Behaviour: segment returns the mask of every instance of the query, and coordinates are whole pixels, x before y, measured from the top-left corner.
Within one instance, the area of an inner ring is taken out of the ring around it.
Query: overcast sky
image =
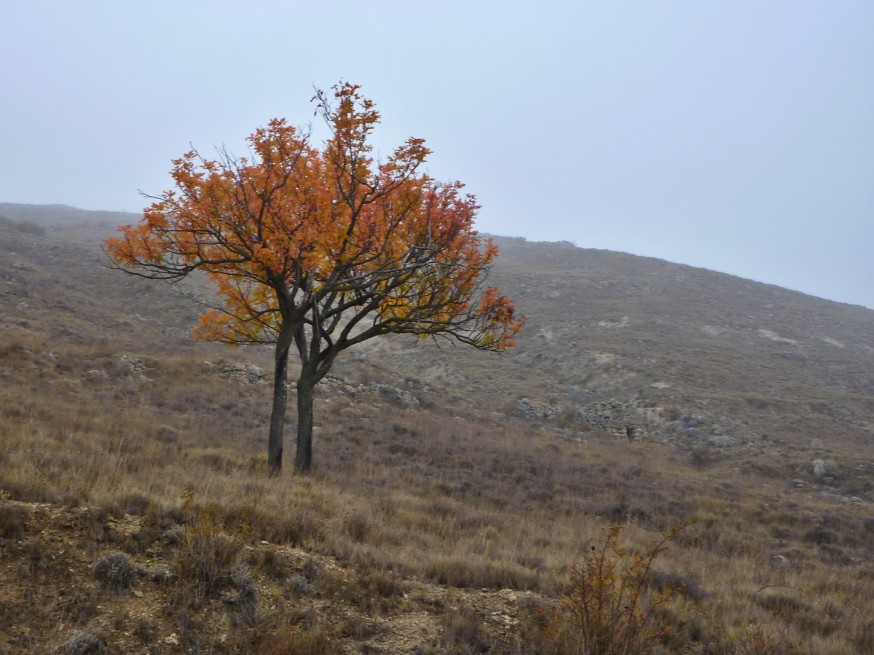
[[[208,155],[219,145],[241,154],[247,134],[279,115],[298,125],[313,120],[312,87],[327,88],[341,79],[362,84],[383,115],[376,146],[385,154],[409,136],[424,137],[434,152],[428,169],[437,179],[461,179],[483,204],[478,224],[480,231],[537,240],[569,240],[579,246],[631,252],[722,271],[840,301],[874,307],[874,8],[872,0],[680,0],[522,1],[358,2],[87,1],[3,0],[0,15],[0,202],[63,203],[87,209],[139,211],[148,203],[138,192],[157,194],[170,187],[170,161],[193,145]]]

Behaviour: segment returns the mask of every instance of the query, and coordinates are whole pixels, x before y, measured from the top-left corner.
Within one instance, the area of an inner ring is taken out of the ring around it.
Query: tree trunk
[[[312,461],[313,415],[313,405],[315,378],[303,369],[299,378],[297,386],[297,403],[298,407],[297,440],[295,466],[296,472],[305,473],[310,472]]]
[[[279,474],[282,468],[284,429],[287,401],[287,368],[290,343],[290,338],[283,339],[280,333],[280,338],[277,342],[275,354],[274,383],[273,403],[271,412],[268,442],[268,472],[271,477]]]

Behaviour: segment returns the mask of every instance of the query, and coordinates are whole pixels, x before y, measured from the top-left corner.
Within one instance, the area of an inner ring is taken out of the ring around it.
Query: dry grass
[[[542,637],[544,613],[608,523],[624,525],[617,547],[642,553],[653,537],[682,521],[693,520],[656,564],[650,583],[657,589],[675,588],[684,604],[660,609],[673,631],[661,637],[653,652],[724,653],[872,653],[874,515],[870,514],[870,463],[859,459],[859,430],[832,435],[822,428],[828,452],[797,436],[792,403],[724,370],[700,399],[654,398],[667,425],[709,401],[765,414],[767,426],[786,419],[787,431],[759,434],[734,449],[693,451],[656,433],[634,443],[590,432],[581,440],[570,412],[561,426],[492,417],[496,397],[511,405],[517,394],[502,366],[478,403],[451,385],[425,384],[401,373],[394,355],[339,366],[343,376],[414,388],[423,408],[407,411],[366,391],[320,388],[316,412],[317,469],[312,476],[266,479],[264,456],[270,385],[230,380],[200,366],[222,357],[270,367],[264,351],[228,352],[184,340],[181,329],[191,312],[177,295],[136,285],[122,288],[93,273],[98,298],[79,287],[62,298],[47,286],[58,273],[35,269],[25,296],[13,285],[0,290],[4,310],[25,299],[32,307],[3,315],[0,327],[0,608],[0,650],[14,654],[52,650],[80,630],[96,631],[111,652],[190,652],[356,652],[505,653],[550,652]],[[112,552],[125,552],[140,568],[127,596],[103,587],[89,574],[94,563]],[[492,365],[475,354],[464,374],[477,382]],[[583,385],[581,376],[559,367],[553,387]],[[161,581],[150,572],[155,563],[168,563],[178,579]],[[826,483],[811,473],[811,459],[829,460]],[[532,388],[540,384],[549,362],[535,365]],[[825,418],[815,426],[843,430],[844,424]],[[136,372],[122,363],[122,355],[138,358]],[[644,359],[653,345],[633,340]],[[74,258],[57,251],[63,263],[74,267]],[[129,318],[131,305],[144,319]],[[720,361],[708,362],[715,377]],[[864,500],[845,503],[849,493]]]
[[[506,423],[498,431],[489,419],[448,420],[436,410],[398,411],[374,406],[374,399],[322,392],[317,443],[323,456],[314,476],[267,480],[263,466],[262,417],[266,411],[265,388],[211,377],[183,358],[156,356],[149,359],[148,381],[124,379],[81,384],[79,361],[94,361],[100,354],[57,352],[70,366],[63,372],[32,354],[16,354],[19,385],[6,388],[0,405],[4,446],[0,485],[9,499],[105,509],[83,527],[98,543],[106,538],[106,521],[134,514],[153,527],[117,544],[132,554],[145,551],[175,522],[186,526],[175,559],[196,601],[181,603],[197,614],[211,595],[238,592],[232,578],[248,544],[270,542],[247,561],[254,574],[305,598],[331,598],[347,611],[314,608],[317,619],[313,627],[276,628],[276,639],[307,652],[328,652],[371,632],[348,616],[389,617],[400,611],[407,581],[424,581],[448,588],[532,591],[548,597],[564,583],[605,521],[626,524],[623,547],[640,548],[654,534],[684,519],[694,520],[659,566],[658,579],[674,587],[677,580],[694,580],[695,590],[687,596],[688,613],[672,617],[678,628],[664,643],[693,652],[792,652],[853,653],[870,641],[871,585],[864,573],[872,542],[871,521],[862,509],[803,494],[750,472],[717,463],[702,471],[667,447],[652,443],[573,443]],[[450,616],[442,652],[463,652],[462,641],[499,652],[511,638],[475,629]],[[327,558],[351,573],[339,576],[330,569],[303,576],[274,549],[293,546]],[[93,620],[93,595],[88,591],[64,605],[64,613],[81,621]],[[25,536],[20,510],[10,508],[4,544]],[[186,622],[189,643],[205,647],[200,634],[209,621],[195,615]],[[194,480],[196,504],[208,518],[193,522],[184,497]],[[30,554],[29,575],[44,576],[42,555]]]

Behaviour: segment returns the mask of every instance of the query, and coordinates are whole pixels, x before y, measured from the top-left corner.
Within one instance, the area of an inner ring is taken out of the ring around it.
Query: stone
[[[51,655],[86,655],[97,654],[107,652],[101,639],[88,633],[77,633],[66,643],[51,651]]]
[[[379,396],[386,400],[397,403],[402,404],[410,409],[417,409],[420,405],[418,399],[410,392],[393,387],[389,385],[381,384],[377,384],[376,389]]]
[[[563,409],[559,406],[553,406],[546,403],[540,403],[532,401],[527,398],[522,398],[517,402],[516,407],[526,418],[537,419],[552,419]]]
[[[243,363],[226,363],[219,366],[219,373],[227,377],[233,378],[245,383],[254,384],[262,381],[266,375],[265,371],[260,367]],[[208,372],[212,370],[204,367],[203,371]]]
[[[576,420],[587,425],[592,429],[608,432],[617,436],[631,439],[641,435],[642,430],[631,422],[629,416],[631,412],[630,408],[624,403],[615,399],[594,403],[578,411],[576,415]]]
[[[784,568],[789,567],[790,563],[789,559],[782,555],[777,554],[772,557],[772,564],[776,567],[780,568]]]
[[[708,441],[712,446],[719,448],[725,448],[729,447],[733,445],[735,441],[732,437],[725,435],[714,435],[709,438]]]
[[[154,581],[159,583],[166,584],[173,581],[177,578],[177,575],[169,565],[165,563],[156,563],[150,568],[148,573],[150,578]]]

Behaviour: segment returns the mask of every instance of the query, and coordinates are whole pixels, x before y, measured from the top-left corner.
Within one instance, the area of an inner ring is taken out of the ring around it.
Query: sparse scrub
[[[9,504],[0,504],[0,539],[22,539],[26,533],[26,525],[28,514],[26,510],[22,507]]]
[[[350,592],[354,595],[349,599],[367,615],[379,615],[388,613],[396,606],[404,592],[405,586],[393,572],[371,568],[360,574],[355,586],[350,588]]]
[[[861,427],[874,406],[862,384],[870,376],[856,346],[863,338],[838,337],[857,361],[828,373],[842,389],[855,387],[859,398],[793,377],[793,394],[782,394],[779,380],[731,387],[750,367],[748,357],[717,367],[713,353],[668,346],[675,363],[658,372],[673,387],[640,392],[658,420],[646,426],[665,430],[632,443],[605,436],[579,444],[575,433],[553,432],[554,424],[493,417],[490,410],[550,382],[550,395],[564,393],[554,380],[564,376],[581,406],[600,394],[601,372],[583,384],[587,371],[555,371],[561,360],[552,354],[543,369],[531,358],[530,343],[520,342],[519,359],[485,357],[396,340],[365,362],[338,359],[335,370],[352,384],[316,389],[318,451],[331,454],[311,477],[266,481],[261,419],[270,412],[263,384],[242,384],[201,368],[204,360],[219,362],[228,352],[185,339],[193,312],[175,293],[126,279],[123,291],[90,270],[87,293],[76,286],[89,252],[47,274],[31,256],[27,298],[0,284],[0,649],[9,655],[49,652],[81,629],[105,637],[107,652],[274,653],[285,643],[324,652],[395,652],[450,653],[443,640],[444,618],[452,606],[475,611],[490,639],[490,655],[556,654],[543,629],[556,593],[584,544],[596,541],[602,521],[622,521],[621,543],[631,553],[645,552],[648,535],[691,515],[698,522],[680,533],[649,578],[653,592],[674,589],[675,597],[655,613],[663,623],[677,626],[653,652],[698,655],[847,655],[874,653],[874,575],[867,564],[873,543],[870,433]],[[246,523],[250,531],[236,557],[222,558],[211,595],[191,564],[178,568],[202,514],[209,515],[219,545]],[[115,549],[145,564],[148,574],[134,580],[128,593],[107,592],[91,574],[91,564]],[[719,422],[737,445],[715,451],[706,430],[679,449],[673,441],[681,418],[699,413]],[[630,373],[637,355],[616,350],[636,341],[608,341],[594,329],[579,336],[579,349],[614,353]],[[420,402],[419,410],[405,410],[356,385],[365,382],[409,389]],[[148,382],[115,368],[123,353],[145,364]],[[245,348],[232,360],[271,369],[267,352]],[[695,445],[719,455],[703,467],[689,466]],[[676,372],[720,374],[710,390]],[[813,400],[841,410],[835,417],[804,414]],[[197,484],[197,506],[180,507],[179,497],[190,483]],[[37,298],[74,309],[55,321]],[[745,395],[766,397],[770,406],[760,411],[746,402]],[[243,611],[248,590],[258,590],[254,613]],[[92,368],[108,372],[109,380],[82,381]],[[817,459],[831,461],[820,478],[813,469]],[[422,372],[439,364],[442,378]],[[825,370],[811,358],[807,373]],[[798,397],[781,410],[776,399]],[[644,358],[661,357],[651,343]],[[512,377],[523,362],[525,378]],[[179,646],[164,641],[175,633]]]
[[[281,581],[286,579],[291,572],[291,568],[287,560],[276,547],[269,546],[265,546],[251,551],[246,559],[247,563],[257,571],[262,573],[273,580]]]
[[[336,639],[322,626],[315,626],[310,628],[292,627],[286,627],[278,629],[269,633],[266,638],[260,641],[253,651],[254,655],[273,655],[277,653],[293,653],[297,655],[337,655],[339,646]]]
[[[136,569],[127,554],[123,552],[113,552],[101,558],[94,563],[91,570],[94,578],[100,582],[103,587],[119,593],[128,591],[136,574]]]
[[[651,543],[644,552],[635,554],[620,545],[621,526],[613,525],[605,529],[600,543],[591,546],[582,563],[572,570],[569,583],[558,591],[558,604],[551,615],[546,628],[549,639],[559,655],[636,655],[645,653],[662,639],[671,628],[658,611],[669,602],[675,590],[669,588],[658,590],[652,586],[652,563],[667,550],[668,541],[686,526],[680,525]]]
[[[243,549],[251,540],[248,524],[240,523],[229,534],[213,509],[195,509],[193,504],[194,488],[189,485],[184,496],[184,506],[187,511],[192,512],[192,519],[183,534],[176,561],[176,568],[180,578],[188,584],[188,597],[183,601],[197,605],[204,599],[212,596],[231,583]]]
[[[447,655],[478,655],[489,651],[493,643],[492,639],[484,628],[481,617],[471,608],[460,608],[447,611],[443,619],[443,633],[441,641]]]

